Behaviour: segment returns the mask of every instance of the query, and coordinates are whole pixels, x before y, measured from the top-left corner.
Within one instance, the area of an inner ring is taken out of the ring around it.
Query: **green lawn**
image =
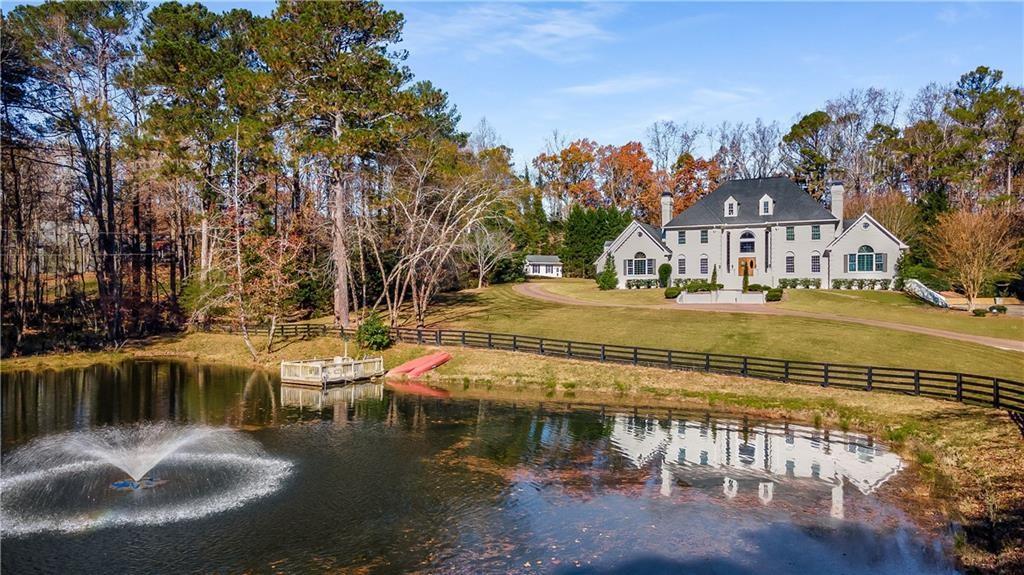
[[[1024,318],[992,315],[982,318],[975,317],[964,311],[936,308],[922,301],[900,292],[882,291],[834,290],[786,290],[786,300],[777,305],[787,309],[821,313],[830,313],[841,316],[887,321],[969,334],[1017,340],[1024,340]]]
[[[563,339],[801,360],[903,367],[964,372],[1024,380],[1024,354],[908,332],[839,322],[795,317],[622,307],[591,307],[556,304],[537,300],[516,293],[510,285],[500,285],[477,292],[464,292],[445,296],[435,310],[432,321],[449,326]],[[635,297],[649,297],[638,292]]]
[[[543,279],[529,281],[540,285],[547,291],[585,301],[622,305],[652,305],[672,303],[672,300],[666,300],[664,296],[664,289],[658,288],[633,289],[625,290],[618,289],[601,291],[597,286],[595,281],[587,279],[573,279],[568,278],[553,280]]]
[[[940,309],[900,292],[884,291],[788,289],[783,302],[769,305],[791,310],[827,314],[846,317],[892,322],[962,333],[1015,340],[1024,340],[1024,318],[992,315],[982,318],[975,317],[965,311]],[[664,289],[598,290],[594,281],[579,279],[533,280],[549,292],[582,300],[627,306],[666,304]]]

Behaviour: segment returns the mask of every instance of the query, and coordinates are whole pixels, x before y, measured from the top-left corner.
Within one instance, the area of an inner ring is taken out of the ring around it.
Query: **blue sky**
[[[588,137],[606,145],[644,139],[645,127],[661,119],[714,126],[726,121],[777,120],[786,131],[798,115],[820,108],[826,100],[856,88],[878,87],[903,91],[905,101],[928,82],[953,83],[961,74],[981,64],[1004,70],[1006,81],[1019,86],[1024,75],[1024,3],[589,3],[384,2],[407,16],[402,48],[409,51],[408,65],[417,76],[447,90],[462,114],[462,127],[469,132],[485,116],[521,164],[541,151],[555,129],[568,138]],[[273,9],[274,2],[210,2],[211,9],[243,7],[265,15]],[[698,151],[705,153],[710,149],[705,141]]]
[[[464,128],[471,130],[484,115],[521,162],[539,153],[555,128],[570,138],[587,137],[614,145],[644,138],[645,128],[660,118],[715,126],[723,121],[778,120],[785,131],[796,117],[853,88],[882,87],[904,91],[906,101],[929,81],[953,82],[963,73],[981,64],[1002,69],[1008,82],[1021,85],[1024,65],[1024,4],[857,3],[853,4],[648,3],[644,4],[394,4],[389,4],[407,15],[405,43],[412,71],[447,90],[462,112]]]

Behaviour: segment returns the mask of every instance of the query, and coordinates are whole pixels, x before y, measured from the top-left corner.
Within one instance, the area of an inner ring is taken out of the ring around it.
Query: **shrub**
[[[717,284],[717,266],[716,264],[713,268],[712,273],[710,280],[711,285],[712,284]]]
[[[672,272],[672,268],[671,264],[667,263],[662,263],[658,268],[658,275],[659,287],[666,288],[669,284],[669,280]]]
[[[804,278],[798,281],[800,281],[800,287],[807,289],[809,289],[813,284],[813,280],[809,278]]]
[[[633,279],[628,279],[625,284],[627,289],[633,289],[638,286],[637,285],[637,280]]]
[[[660,285],[660,280],[653,279],[650,279],[646,280],[646,288],[650,288],[665,287]]]
[[[822,280],[820,278],[817,278],[813,279],[812,284],[815,289],[820,289],[822,284]]]
[[[784,279],[779,279],[777,283],[779,289],[783,289],[788,287],[788,283],[789,281],[790,280],[782,278]]]
[[[891,284],[891,280],[887,279],[881,279],[883,280],[879,280],[879,285],[881,290],[889,290],[890,284]]]
[[[683,283],[684,280],[680,278],[675,278],[672,283],[673,283],[673,287],[682,287]]]
[[[665,299],[673,299],[677,297],[681,292],[681,288],[677,287],[667,287],[664,292]]]
[[[618,285],[617,273],[615,267],[614,261],[611,255],[609,255],[606,260],[604,269],[597,275],[596,281],[600,290],[608,290],[615,289]]]
[[[899,277],[903,279],[917,279],[926,286],[934,290],[939,291],[950,290],[952,286],[940,270],[930,267],[922,265],[914,265],[910,266],[899,266]]]
[[[866,284],[865,280],[861,279],[857,279],[859,280],[855,280],[855,283],[856,289],[860,290],[864,289]]]
[[[905,280],[902,276],[897,276],[893,281],[893,289],[897,291],[903,291],[905,286]]]
[[[766,298],[765,298],[767,302],[777,302],[782,299],[783,291],[781,288],[775,288],[769,289],[766,293]]]
[[[710,281],[706,281],[702,279],[692,279],[686,283],[686,294],[695,294],[698,292],[712,292],[722,289],[722,283],[711,283]]]
[[[837,290],[841,289],[842,285],[842,280],[834,279],[831,284],[832,288],[832,289]]]
[[[747,287],[747,291],[750,292],[762,292],[766,290],[765,286],[758,284],[754,283],[756,284],[749,284]]]
[[[993,305],[988,308],[988,311],[994,314],[1004,314],[1007,312],[1007,308],[1005,305],[997,304],[998,305]]]
[[[984,317],[988,314],[987,310],[983,309],[976,309],[972,310],[972,312],[975,317]]]
[[[381,318],[380,314],[375,311],[366,316],[357,329],[356,334],[356,342],[362,347],[377,351],[385,349],[390,346],[392,342],[390,330]]]
[[[873,290],[875,289],[877,284],[877,280],[873,279],[869,279],[871,280],[866,280],[867,284],[867,289]]]

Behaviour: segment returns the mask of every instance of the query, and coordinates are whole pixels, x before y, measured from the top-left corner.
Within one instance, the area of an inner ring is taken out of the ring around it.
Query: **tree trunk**
[[[346,186],[343,181],[342,168],[334,168],[333,179],[334,192],[333,237],[333,247],[332,254],[335,266],[334,309],[334,325],[345,328],[349,327],[348,253],[344,235],[345,231],[345,212],[347,207]],[[336,142],[340,140],[342,131],[342,117],[340,112],[335,114],[334,132],[333,136]]]

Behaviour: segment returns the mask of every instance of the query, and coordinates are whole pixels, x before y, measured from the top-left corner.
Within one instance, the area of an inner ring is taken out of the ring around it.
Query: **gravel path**
[[[520,294],[532,298],[559,304],[595,307],[627,307],[651,309],[664,309],[727,313],[741,313],[796,317],[861,324],[883,328],[910,332],[979,344],[1000,349],[1024,352],[1024,341],[967,334],[939,329],[878,320],[809,312],[790,310],[771,305],[738,304],[726,305],[705,304],[699,305],[686,305],[669,302],[661,304],[619,304],[589,301],[550,292],[542,284],[534,283],[516,284],[513,289]]]

